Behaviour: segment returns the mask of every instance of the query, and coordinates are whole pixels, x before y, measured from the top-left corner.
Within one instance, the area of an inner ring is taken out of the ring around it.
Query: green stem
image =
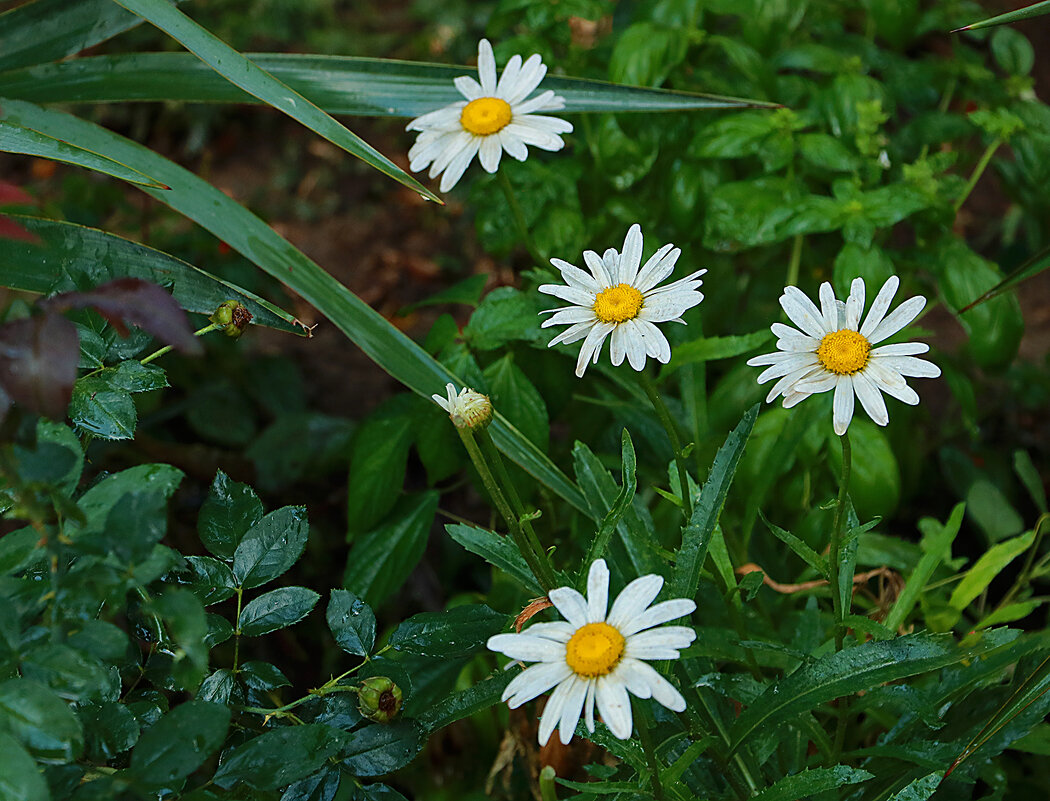
[[[1000,138],[992,142],[984,151],[973,171],[963,191],[955,203],[953,208],[956,213],[960,210],[990,162],[991,159],[999,147],[1006,141]]]
[[[843,623],[846,613],[842,603],[840,584],[839,561],[842,536],[846,515],[846,510],[851,469],[851,447],[847,430],[840,438],[842,450],[842,465],[839,491],[829,551],[829,563],[830,581],[835,622],[835,631],[836,651],[842,650],[844,637]]]
[[[237,599],[237,604],[235,620],[236,624],[234,635],[234,652],[232,672],[237,673],[239,666],[240,621],[240,617],[242,609],[243,595],[243,588],[238,586],[236,591]]]
[[[173,346],[169,345],[161,348],[151,354],[140,360],[140,364],[145,365],[164,355],[172,350]],[[212,323],[194,332],[194,336],[201,336],[215,330],[220,330],[226,326],[214,323]]]
[[[555,770],[552,766],[548,765],[541,770],[539,777],[539,785],[541,797],[541,801],[558,801],[556,793],[556,787],[555,782],[556,774]]]
[[[676,426],[666,405],[652,381],[645,372],[637,372],[637,376],[640,383],[653,405],[658,417],[668,436],[673,451],[678,473],[684,515],[687,520],[691,518],[692,508],[688,482],[688,470]]]
[[[799,278],[801,257],[803,241],[803,237],[800,233],[793,238],[792,249],[785,284],[787,286],[797,286]]]
[[[498,179],[506,198],[519,233],[530,255],[539,267],[547,264],[547,260],[534,243],[526,220],[512,185],[505,171],[497,171]]]
[[[506,522],[516,546],[543,590],[547,592],[557,586],[553,573],[543,557],[532,548],[522,528],[519,518],[515,514],[494,476],[473,435],[470,428],[457,426],[457,431],[480,476],[487,491]]]
[[[632,695],[631,700],[634,711],[634,715],[640,739],[650,772],[653,794],[657,801],[665,799],[664,791],[660,779],[660,767],[646,711]]]

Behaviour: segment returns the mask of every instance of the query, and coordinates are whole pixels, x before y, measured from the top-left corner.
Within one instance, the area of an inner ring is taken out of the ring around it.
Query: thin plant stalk
[[[140,364],[145,365],[164,355],[172,350],[173,346],[169,345],[161,348],[140,360]],[[225,328],[225,325],[212,323],[194,332],[194,336],[202,336],[215,330]]]
[[[842,450],[842,465],[837,503],[829,550],[829,567],[833,609],[835,620],[835,639],[837,652],[842,649],[844,638],[843,622],[847,612],[842,603],[840,587],[839,559],[848,498],[848,489],[851,471],[851,448],[848,431],[840,436]]]
[[[657,801],[662,801],[666,798],[660,778],[660,765],[657,757],[651,729],[646,711],[632,696],[631,701],[634,708],[634,718],[636,722],[639,736],[650,772],[653,794]]]
[[[645,372],[637,373],[639,382],[649,398],[668,436],[673,452],[678,474],[684,515],[687,520],[691,517],[692,509],[688,480],[689,473],[677,429],[666,405],[652,381]]]
[[[989,145],[982,154],[962,192],[955,202],[953,208],[956,213],[959,211],[975,187],[978,181],[989,164],[991,159],[1000,146],[1005,143],[1002,138],[998,138]]]

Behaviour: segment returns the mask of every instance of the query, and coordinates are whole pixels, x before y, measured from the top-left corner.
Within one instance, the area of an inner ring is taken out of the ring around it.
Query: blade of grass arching
[[[42,244],[36,245],[23,242],[5,244],[0,262],[0,286],[41,294],[79,289],[76,279],[82,276],[93,286],[119,278],[135,277],[170,288],[173,296],[184,310],[210,315],[225,300],[238,300],[253,314],[252,323],[306,336],[307,331],[292,315],[247,291],[214,276],[170,255],[106,232],[68,222],[11,214],[11,218],[38,237]]]
[[[142,17],[176,40],[223,77],[249,94],[279,110],[324,138],[378,170],[431,200],[443,204],[439,198],[399,167],[351,132],[312,102],[245,57],[174,7],[166,0],[113,0]]]
[[[960,310],[959,314],[965,313],[976,306],[990,300],[1003,293],[1011,290],[1018,285],[1050,267],[1050,246],[1008,274],[1002,281],[975,300]]]
[[[55,61],[77,53],[141,24],[141,18],[118,6],[110,0],[36,0],[0,14],[0,71]]]
[[[332,114],[413,117],[463,99],[452,83],[457,76],[476,73],[476,68],[382,59],[292,54],[248,53],[251,62]],[[159,100],[180,100],[194,102],[257,102],[255,98],[242,91],[187,53],[147,53],[94,57],[0,74],[0,94],[36,102],[113,102]],[[763,101],[613,84],[601,81],[558,76],[545,78],[541,88],[554,90],[566,100],[565,112],[630,112],[683,111],[725,108],[778,107]]]
[[[0,117],[58,137],[69,136],[97,151],[150,171],[170,187],[169,191],[141,187],[143,191],[199,224],[304,298],[343,332],[379,366],[410,389],[427,398],[434,394],[443,394],[446,382],[462,382],[409,338],[251,212],[202,179],[143,146],[78,117],[24,102],[0,99]],[[489,429],[499,449],[528,473],[586,514],[588,509],[579,490],[542,451],[497,413]]]
[[[23,155],[35,156],[90,169],[133,183],[164,189],[165,185],[136,170],[118,162],[80,147],[75,144],[54,138],[32,129],[0,120],[0,151]]]
[[[586,586],[586,572],[592,563],[598,559],[604,557],[612,535],[621,520],[633,502],[637,486],[636,473],[636,453],[629,433],[625,427],[622,432],[621,442],[622,452],[622,483],[621,488],[608,512],[602,520],[598,531],[591,542],[576,579],[577,588],[581,589]]]
[[[1009,24],[1050,13],[1050,0],[1043,0],[1034,4],[953,30],[953,33],[978,29],[1005,24]]]

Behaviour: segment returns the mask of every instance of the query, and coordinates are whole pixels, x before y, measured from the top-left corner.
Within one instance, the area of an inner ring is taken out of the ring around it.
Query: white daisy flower
[[[642,700],[651,698],[675,712],[683,711],[687,703],[675,687],[644,660],[663,660],[679,658],[678,651],[690,645],[696,636],[693,629],[685,626],[652,627],[692,613],[697,605],[690,599],[672,599],[650,606],[663,586],[663,577],[650,574],[634,580],[618,595],[607,615],[609,572],[604,559],[596,560],[590,567],[586,598],[570,586],[551,590],[548,597],[566,621],[533,624],[521,634],[499,634],[489,638],[487,647],[517,660],[535,662],[509,683],[501,698],[513,709],[554,688],[542,714],[538,740],[544,746],[557,726],[562,744],[570,741],[582,713],[589,731],[594,732],[594,704],[611,732],[621,740],[630,737],[633,725],[629,692]]]
[[[880,289],[862,325],[861,318],[865,303],[865,283],[860,277],[853,280],[847,302],[837,301],[830,283],[824,282],[819,289],[820,309],[797,287],[787,286],[779,302],[787,315],[802,331],[775,322],[770,329],[778,336],[778,351],[749,359],[748,366],[769,366],[757,379],[759,383],[779,378],[766,398],[767,403],[782,395],[784,408],[794,406],[810,395],[834,389],[833,421],[836,434],[843,435],[852,420],[855,396],[870,418],[880,426],[885,426],[889,419],[882,392],[911,405],[916,405],[920,398],[906,383],[905,376],[935,378],[942,372],[935,364],[915,357],[930,350],[925,343],[903,343],[872,347],[893,335],[915,320],[927,302],[921,295],[910,298],[886,315],[899,285],[899,279],[892,275]]]
[[[431,396],[434,401],[449,414],[450,418],[457,428],[463,428],[476,429],[488,425],[492,418],[493,410],[489,397],[466,387],[457,393],[454,386],[451,382],[446,385],[447,397],[436,394]]]
[[[560,270],[567,285],[541,285],[539,291],[567,301],[574,305],[541,312],[554,314],[541,327],[569,324],[568,328],[549,342],[549,347],[562,343],[570,343],[583,339],[575,373],[582,378],[589,363],[597,363],[603,341],[611,335],[611,361],[614,366],[620,365],[626,357],[636,371],[642,371],[647,355],[665,364],[670,360],[670,344],[655,324],[670,321],[684,323],[681,316],[686,310],[700,303],[705,296],[697,289],[703,282],[698,277],[708,272],[705,268],[663,287],[656,286],[671,274],[682,251],[671,244],[664,245],[640,268],[643,240],[640,226],[636,223],[628,230],[621,255],[611,247],[601,257],[595,251],[584,251],[583,256],[590,274],[560,259],[551,259],[551,263]]]
[[[508,62],[497,84],[495,60],[490,42],[484,39],[479,42],[478,68],[479,82],[468,76],[457,77],[453,83],[465,99],[419,117],[409,123],[406,130],[421,132],[409,152],[410,169],[416,173],[430,165],[429,178],[443,173],[439,191],[447,192],[458,182],[476,154],[483,168],[490,173],[496,172],[503,150],[520,162],[526,159],[529,145],[549,151],[558,151],[565,145],[560,135],[574,130],[571,123],[554,117],[539,115],[534,112],[564,109],[565,99],[548,90],[526,100],[537,88],[548,70],[536,53],[523,62],[521,56],[515,55]]]

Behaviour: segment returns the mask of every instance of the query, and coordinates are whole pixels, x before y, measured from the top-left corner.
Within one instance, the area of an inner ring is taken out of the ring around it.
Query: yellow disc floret
[[[634,318],[638,315],[643,305],[643,295],[637,288],[625,283],[621,283],[616,286],[604,290],[597,294],[593,309],[599,320],[606,323],[621,323]]]
[[[619,662],[624,652],[625,639],[615,627],[603,622],[585,624],[575,632],[566,645],[566,660],[568,665],[577,675],[587,678],[595,678],[609,674]]]
[[[511,122],[512,116],[511,106],[504,99],[493,97],[482,97],[469,102],[462,110],[460,120],[464,129],[475,135],[485,136],[493,134],[499,131]]]
[[[868,362],[871,349],[870,341],[858,332],[850,329],[842,329],[823,336],[817,351],[817,358],[827,370],[838,375],[851,375],[863,369]]]

